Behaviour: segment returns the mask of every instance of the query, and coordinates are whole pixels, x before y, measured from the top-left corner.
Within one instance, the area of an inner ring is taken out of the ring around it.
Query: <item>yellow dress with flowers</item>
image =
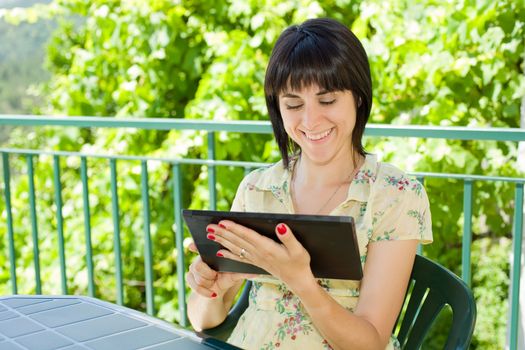
[[[377,162],[375,155],[367,155],[364,164],[355,176],[349,187],[346,200],[333,210],[330,215],[351,216],[355,219],[357,235],[362,264],[366,262],[368,243],[380,241],[416,239],[425,244],[432,242],[431,219],[428,199],[424,188],[417,180],[409,178],[401,171],[392,165]],[[331,349],[330,345],[319,333],[297,297],[279,280],[270,276],[262,275],[253,279],[248,306],[227,342],[244,349],[302,349]],[[284,168],[281,161],[269,167],[256,170],[244,178],[240,185],[231,211],[241,211],[275,213],[294,213],[289,190],[291,171]],[[359,295],[360,281],[328,279],[319,279],[318,283],[341,305],[350,311],[354,311]],[[395,349],[400,346],[393,335],[386,349]],[[290,168],[294,165],[293,159]]]

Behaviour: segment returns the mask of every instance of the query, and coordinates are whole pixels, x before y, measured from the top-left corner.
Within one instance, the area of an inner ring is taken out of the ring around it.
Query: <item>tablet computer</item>
[[[262,274],[268,274],[266,271],[250,264],[222,258],[216,256],[216,252],[223,246],[207,238],[206,226],[212,223],[216,224],[225,218],[252,229],[261,234],[279,242],[274,229],[278,223],[285,223],[290,227],[294,235],[310,254],[311,258],[311,268],[315,277],[320,278],[355,280],[360,280],[363,273],[353,217],[346,216],[332,216],[237,212],[232,212],[201,210],[183,210],[182,214],[202,258],[204,262],[217,271],[223,271]]]

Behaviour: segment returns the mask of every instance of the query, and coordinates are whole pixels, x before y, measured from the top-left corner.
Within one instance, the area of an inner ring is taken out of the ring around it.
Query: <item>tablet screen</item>
[[[201,256],[204,262],[217,271],[223,271],[262,274],[268,274],[266,271],[250,264],[222,258],[216,256],[216,252],[223,247],[216,242],[207,239],[206,227],[211,223],[217,224],[220,220],[227,219],[252,229],[261,234],[279,242],[275,232],[276,224],[285,223],[290,227],[294,235],[310,254],[311,258],[311,267],[314,277],[353,280],[360,280],[362,276],[362,268],[353,218],[348,216],[328,216],[238,212],[211,211],[205,210],[183,210],[183,216]]]

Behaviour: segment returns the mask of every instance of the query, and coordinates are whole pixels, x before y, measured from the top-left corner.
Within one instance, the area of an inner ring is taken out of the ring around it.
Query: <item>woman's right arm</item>
[[[243,282],[247,278],[253,277],[255,275],[249,275],[233,273],[223,273],[215,271],[202,261],[200,255],[190,266],[188,273],[186,275],[186,281],[191,288],[192,292],[188,300],[188,317],[194,329],[198,331],[215,327],[224,321]],[[245,211],[246,209],[244,197],[247,183],[249,178],[253,177],[254,171],[242,180],[232,204],[231,211]],[[195,245],[191,244],[190,250],[197,252]]]
[[[232,273],[223,273],[212,270],[208,265],[203,262],[199,256],[190,266],[189,271],[186,275],[186,280],[192,291],[188,301],[188,317],[194,329],[198,331],[215,327],[224,321],[243,282],[246,277],[244,274]]]

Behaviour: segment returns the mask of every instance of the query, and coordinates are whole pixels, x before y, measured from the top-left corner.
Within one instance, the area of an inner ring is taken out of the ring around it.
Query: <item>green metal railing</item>
[[[124,300],[119,216],[120,211],[117,190],[117,161],[139,161],[141,166],[141,196],[144,225],[143,238],[144,242],[145,288],[147,312],[154,315],[153,263],[150,224],[150,211],[148,177],[148,162],[157,161],[171,164],[171,173],[173,184],[173,218],[175,225],[175,243],[177,251],[178,300],[181,324],[187,326],[185,295],[183,239],[182,200],[182,173],[181,166],[190,164],[208,167],[208,186],[211,210],[216,208],[216,166],[243,167],[246,172],[265,163],[215,160],[215,132],[228,132],[270,134],[272,130],[269,122],[253,122],[241,121],[225,122],[148,118],[144,119],[130,119],[95,117],[57,117],[0,115],[0,125],[33,126],[55,126],[85,128],[133,128],[155,130],[192,130],[207,131],[208,159],[174,159],[158,157],[89,154],[74,152],[0,148],[2,156],[6,221],[12,294],[17,294],[17,283],[10,185],[9,156],[15,154],[27,158],[28,191],[33,247],[36,293],[42,293],[40,274],[38,236],[38,219],[36,214],[33,157],[48,155],[53,157],[53,177],[55,193],[56,216],[59,246],[60,275],[62,292],[68,294],[62,211],[62,191],[60,179],[60,159],[67,157],[78,157],[80,162],[88,283],[88,295],[95,296],[94,270],[91,240],[91,220],[87,169],[87,159],[104,159],[109,161],[111,202],[113,226],[113,253],[115,257],[116,301],[120,305]],[[513,250],[510,334],[511,349],[516,347],[519,311],[519,284],[523,223],[523,211],[525,178],[517,178],[459,174],[427,173],[410,173],[421,181],[432,178],[455,179],[463,182],[464,195],[463,200],[462,279],[470,285],[471,279],[472,204],[473,200],[473,184],[477,181],[495,181],[515,184],[515,207],[513,215]],[[457,127],[403,126],[367,125],[365,137],[405,137],[465,140],[525,141],[525,130],[496,128],[478,129]]]

